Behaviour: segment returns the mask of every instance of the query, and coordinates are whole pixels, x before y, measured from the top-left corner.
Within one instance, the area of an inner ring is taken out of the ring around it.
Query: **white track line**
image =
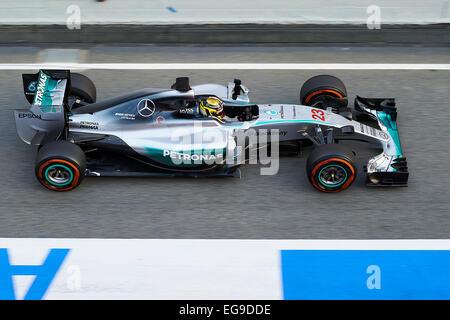
[[[266,63],[47,63],[19,64],[0,64],[0,70],[17,70],[52,69],[74,69],[97,70],[446,70],[450,70],[450,64],[407,64],[361,63]]]

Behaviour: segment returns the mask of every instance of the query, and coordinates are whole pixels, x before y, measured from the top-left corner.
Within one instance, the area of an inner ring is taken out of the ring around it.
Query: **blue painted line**
[[[177,10],[170,6],[169,6],[165,8],[174,13],[178,12],[177,11]]]
[[[450,299],[450,250],[281,250],[282,279],[284,299],[291,300],[445,300]]]
[[[11,265],[7,248],[0,248],[0,300],[12,300],[16,299],[15,291],[12,277],[18,275],[35,275],[36,277],[25,295],[24,300],[39,300],[43,298],[58,271],[70,250],[71,249],[51,249],[42,265]]]

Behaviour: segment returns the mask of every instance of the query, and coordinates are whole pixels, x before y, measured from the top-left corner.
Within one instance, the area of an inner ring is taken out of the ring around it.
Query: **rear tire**
[[[55,141],[44,145],[38,152],[35,164],[35,173],[37,178],[42,185],[47,188],[54,191],[68,191],[74,189],[81,183],[85,175],[86,165],[86,158],[84,153],[80,147],[72,143],[65,141]]]
[[[75,73],[71,73],[70,77],[71,86],[69,94],[69,99],[74,101],[78,99],[79,100],[85,103],[91,104],[96,102],[96,88],[93,82],[86,76],[81,74]],[[76,103],[72,105],[72,109],[80,106],[82,106]]]
[[[326,144],[317,147],[312,151],[307,160],[307,164],[306,169],[309,180],[314,187],[320,191],[327,192],[337,192],[347,189],[353,182],[357,174],[355,163],[355,156],[352,150],[340,145],[330,144]]]
[[[331,96],[337,98],[347,98],[347,93],[346,88],[343,82],[339,78],[329,75],[318,75],[307,80],[303,85],[300,91],[300,102],[302,105],[313,106],[321,97],[326,95]]]

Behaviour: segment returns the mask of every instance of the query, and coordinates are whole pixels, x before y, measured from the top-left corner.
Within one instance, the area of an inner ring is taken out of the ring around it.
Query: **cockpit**
[[[179,99],[178,101],[172,101],[172,108],[178,109],[178,115],[182,117],[195,117],[199,118],[211,116],[210,112],[208,112],[207,101],[214,100],[220,100],[221,110],[223,107],[223,116],[216,117],[223,121],[249,121],[255,119],[259,116],[259,109],[257,105],[249,102],[248,94],[249,90],[243,86],[240,79],[235,79],[233,83],[229,83],[228,86],[224,86],[215,84],[206,84],[195,86],[191,88],[189,84],[189,78],[177,78],[171,88],[181,92],[192,92],[192,98]]]
[[[175,117],[184,118],[204,118],[210,116],[201,112],[201,105],[203,101],[213,98],[219,99],[218,97],[209,95],[207,96],[197,96],[192,99],[168,99],[165,101],[158,101],[157,105],[159,109],[172,110]],[[256,104],[240,103],[234,103],[221,100],[223,107],[223,112],[224,116],[218,119],[222,121],[229,121],[233,122],[238,121],[250,121],[258,118],[259,113],[259,109]]]

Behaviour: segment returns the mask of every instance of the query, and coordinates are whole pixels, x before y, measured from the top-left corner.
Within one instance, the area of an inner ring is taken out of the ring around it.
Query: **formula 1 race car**
[[[171,176],[186,175],[195,177],[212,176],[237,176],[239,166],[246,162],[251,151],[276,144],[297,150],[309,144],[314,147],[307,160],[306,171],[311,184],[320,191],[333,192],[344,190],[352,184],[356,177],[355,152],[338,141],[344,140],[359,140],[378,145],[383,152],[369,160],[365,167],[367,186],[406,186],[408,178],[407,164],[401,148],[396,122],[397,112],[394,99],[355,97],[353,110],[349,108],[346,88],[340,79],[329,75],[315,76],[304,83],[300,91],[300,104],[256,104],[249,101],[247,88],[237,79],[227,85],[205,84],[190,87],[188,78],[178,78],[170,89],[147,88],[97,102],[95,85],[87,76],[65,70],[41,70],[36,74],[23,74],[24,93],[32,108],[14,111],[18,135],[25,142],[38,147],[35,169],[37,178],[43,186],[56,191],[71,190],[78,186],[85,176]],[[271,140],[253,139],[249,132],[257,137],[270,136]]]

